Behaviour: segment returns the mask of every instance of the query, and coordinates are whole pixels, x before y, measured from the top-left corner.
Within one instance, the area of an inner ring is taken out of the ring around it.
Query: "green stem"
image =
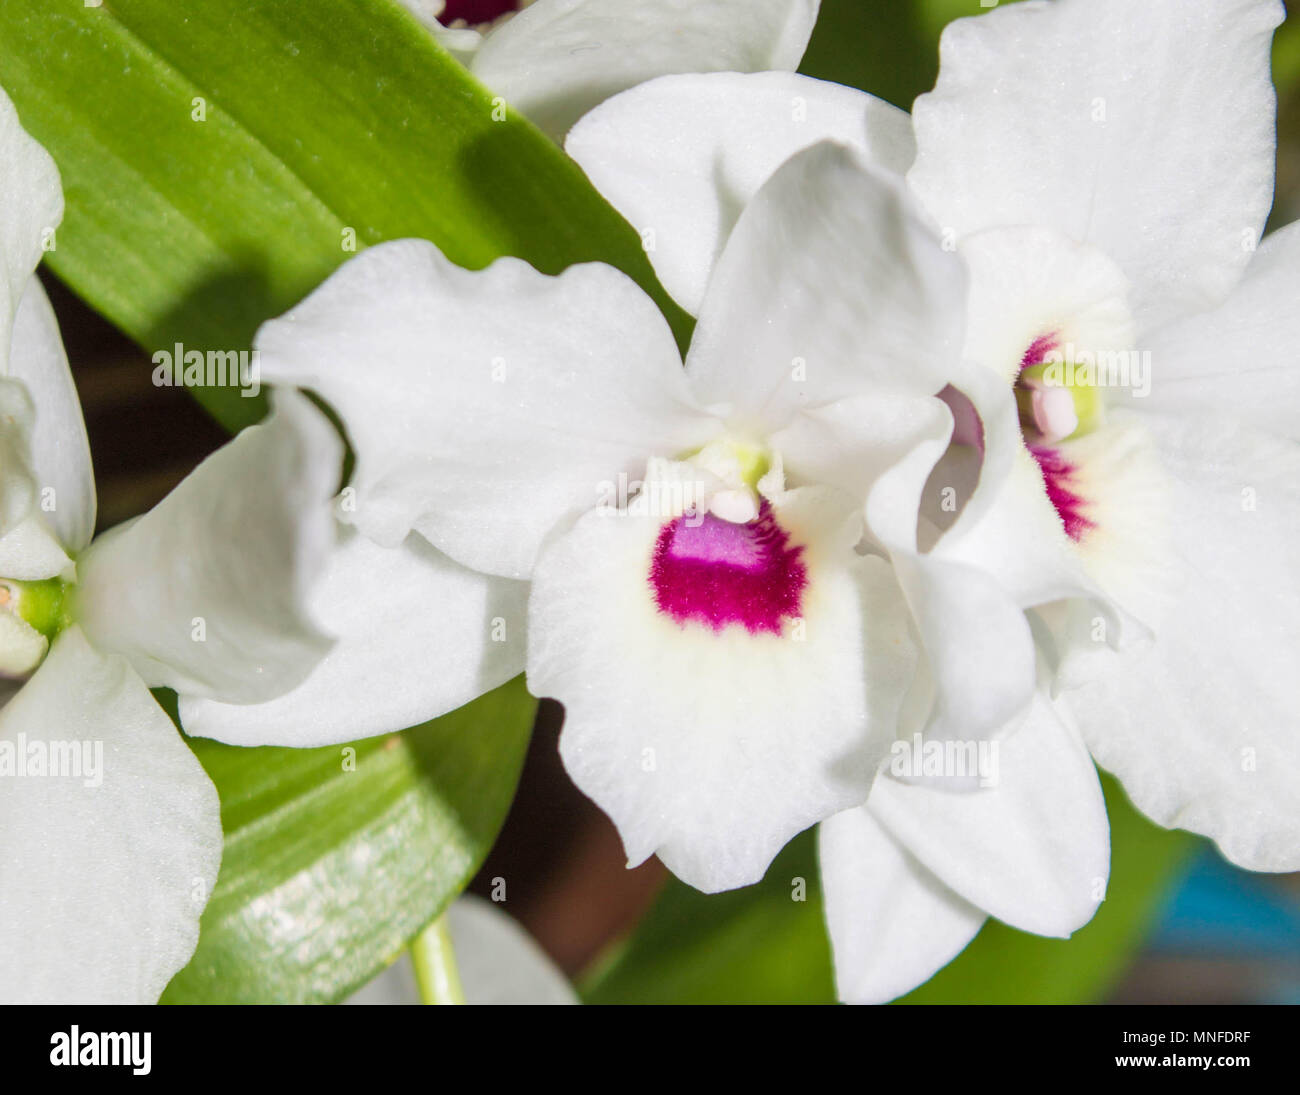
[[[423,1004],[464,1004],[465,1001],[445,915],[431,923],[412,943],[410,949],[419,993]]]

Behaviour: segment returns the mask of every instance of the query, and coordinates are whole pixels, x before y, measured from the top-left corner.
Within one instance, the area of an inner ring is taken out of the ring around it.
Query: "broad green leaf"
[[[835,1001],[830,952],[824,928],[813,832],[804,833],[791,842],[775,860],[761,884],[708,897],[672,878],[631,937],[604,957],[582,985],[585,1002],[600,1004],[679,1003],[822,1003]]]
[[[197,739],[191,743],[221,794],[225,849],[218,883],[202,917],[199,951],[168,987],[162,1002],[331,1002],[345,997],[390,962],[464,887],[488,853],[513,796],[535,709],[518,679],[458,711],[403,733],[340,746],[305,750],[235,748]]]
[[[908,110],[915,97],[932,87],[938,66],[937,53],[928,31],[927,17],[917,0],[904,0],[883,4],[875,0],[822,0],[818,21],[799,71],[810,76],[859,88]]]
[[[589,976],[583,990],[591,1003],[829,1003],[835,1001],[830,952],[825,933],[814,843],[811,832],[791,843],[757,886],[721,895],[704,896],[673,879],[629,940],[619,946]],[[1100,1000],[1121,975],[1148,928],[1174,872],[1197,841],[1186,834],[1162,831],[1137,813],[1114,781],[1103,777],[1112,831],[1112,866],[1109,896],[1092,922],[1068,940],[1047,940],[990,922],[960,957],[902,1002],[911,1003],[1079,1003]],[[805,880],[804,901],[797,900],[799,879]]]
[[[178,5],[175,0],[116,0],[91,8],[82,0],[0,0],[0,82],[14,100],[24,125],[51,151],[63,176],[68,211],[48,261],[62,280],[147,349],[241,350],[247,347],[258,324],[295,304],[356,249],[387,239],[416,236],[434,240],[454,262],[474,269],[511,253],[552,274],[577,261],[606,260],[638,278],[683,333],[687,321],[657,286],[637,236],[551,141],[492,97],[394,0],[217,0]],[[227,388],[199,391],[200,399],[231,429],[257,419],[261,404]]]

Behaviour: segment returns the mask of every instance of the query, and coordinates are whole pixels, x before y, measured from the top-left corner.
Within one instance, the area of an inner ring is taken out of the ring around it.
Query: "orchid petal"
[[[42,498],[42,511],[66,550],[77,554],[89,544],[95,525],[96,497],[90,450],[80,403],[53,310],[38,279],[30,279],[15,320],[9,375],[26,383],[36,409],[31,438],[31,458],[39,490],[54,492]]]
[[[521,673],[524,667],[527,584],[483,575],[456,564],[414,533],[398,548],[383,548],[349,529],[312,596],[313,614],[324,631],[338,640],[303,683],[282,696],[257,704],[233,704],[198,698],[183,698],[179,710],[185,732],[238,745],[317,746],[335,744],[420,724],[457,708]]]
[[[667,77],[651,81],[604,102],[572,128],[564,146],[601,192],[641,232],[648,256],[666,290],[692,315],[698,315],[712,271],[745,207],[781,164],[795,154],[825,139],[852,146],[885,175],[902,176],[915,157],[911,121],[906,112],[858,90],[781,71],[749,74],[725,73]]]
[[[898,185],[873,173],[850,148],[825,141],[794,156],[779,169],[746,207],[714,272],[687,359],[687,370],[695,390],[705,404],[731,403],[733,419],[762,433],[785,424],[797,410],[877,389],[934,396],[945,386],[960,345],[966,290],[965,269],[916,216]]]
[[[1015,4],[949,25],[941,40],[941,69],[936,88],[913,106],[919,155],[908,178],[936,220],[962,238],[983,228],[1027,224],[1052,228],[1076,240],[1094,245],[1115,259],[1134,285],[1134,311],[1141,329],[1214,305],[1230,292],[1250,256],[1245,243],[1259,240],[1273,191],[1275,98],[1270,71],[1270,40],[1285,11],[1277,0],[1061,0],[1050,4]]]
[[[997,752],[992,774],[980,778],[995,785],[967,791],[969,771],[948,773],[956,789],[949,789],[941,777],[920,783],[883,776],[877,780],[867,805],[871,813],[911,854],[965,900],[1016,928],[1042,935],[1067,936],[1092,918],[1103,897],[1109,870],[1108,819],[1096,771],[1076,732],[1068,726],[1041,693],[1034,697],[1027,717],[1006,735],[979,747]],[[977,745],[975,741],[951,743],[946,754],[968,765]]]
[[[215,882],[223,844],[216,790],[173,726],[124,659],[99,654],[75,627],[58,637],[46,661],[0,713],[0,748],[21,749],[27,755],[27,775],[6,777],[0,799],[0,920],[7,926],[0,944],[0,994],[8,1003],[154,1003],[172,976],[189,960],[197,943],[200,913]],[[32,756],[79,758],[81,775],[32,775]]]
[[[819,0],[538,0],[489,32],[470,66],[476,77],[550,134],[560,137],[586,112],[613,95],[651,79],[675,73],[792,70],[798,66],[817,18]]]
[[[1300,870],[1300,799],[1295,792],[1295,774],[1300,768],[1300,733],[1295,704],[1295,668],[1300,654],[1300,490],[1300,454],[1293,443],[1246,431],[1230,420],[1180,419],[1143,414],[1143,427],[1153,437],[1167,473],[1165,514],[1173,529],[1164,563],[1169,591],[1163,615],[1151,623],[1156,636],[1149,647],[1106,660],[1101,672],[1065,662],[1061,700],[1074,714],[1097,762],[1117,774],[1137,807],[1160,824],[1210,835],[1232,862],[1253,870]]]
[[[978,933],[987,916],[955,894],[929,872],[882,828],[866,807],[858,807],[827,820],[819,827],[819,853],[827,923],[832,945],[837,992],[843,1002],[855,1004],[885,1003],[920,985],[955,958]]]
[[[516,259],[501,259],[485,270],[471,272],[452,265],[429,242],[409,240],[374,246],[351,260],[287,316],[264,325],[258,337],[264,377],[317,391],[340,414],[357,458],[347,519],[376,542],[395,548],[414,527],[442,551],[468,567],[504,577],[526,578],[545,538],[620,483],[639,481],[648,455],[672,456],[701,446],[719,427],[692,402],[671,332],[655,306],[630,279],[612,268],[594,264],[574,266],[558,277],[546,277]]]
[[[333,547],[335,523],[329,507],[341,468],[342,446],[330,422],[303,396],[287,390],[277,393],[269,420],[246,430],[206,460],[151,512],[97,539],[79,562],[80,580],[74,610],[89,638],[103,649],[124,654],[150,687],[170,686],[180,693],[252,704],[278,695],[301,682],[331,645],[307,610],[309,594]]]

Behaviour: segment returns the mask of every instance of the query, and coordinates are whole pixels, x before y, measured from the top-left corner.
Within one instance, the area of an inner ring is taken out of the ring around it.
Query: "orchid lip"
[[[782,635],[784,621],[800,618],[802,597],[809,581],[801,546],[791,544],[789,533],[782,528],[769,502],[762,500],[757,517],[746,523],[731,522],[710,512],[691,521],[682,516],[662,526],[655,545],[649,578],[658,610],[683,626],[696,622],[719,632],[736,624],[752,634]]]

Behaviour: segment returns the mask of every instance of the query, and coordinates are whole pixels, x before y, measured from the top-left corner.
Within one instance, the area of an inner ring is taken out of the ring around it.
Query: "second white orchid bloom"
[[[0,671],[0,1001],[8,1003],[152,1003],[195,949],[200,915],[216,880],[222,836],[216,790],[148,688],[170,686],[182,696],[213,696],[234,703],[259,703],[300,682],[330,645],[305,608],[305,591],[333,547],[329,502],[341,463],[341,444],[329,421],[298,393],[283,393],[267,423],[246,431],[207,460],[151,512],[93,541],[96,495],[84,423],[53,312],[33,271],[64,209],[57,169],[45,150],[22,129],[11,102],[0,92],[0,403]]]
[[[339,411],[356,454],[355,474],[339,508],[356,532],[329,597],[359,625],[304,686],[280,702],[244,709],[193,701],[181,711],[187,729],[243,742],[315,743],[397,728],[461,703],[524,667],[523,602],[529,580],[527,664],[530,688],[566,704],[562,755],[575,781],[615,819],[632,863],[657,852],[681,878],[706,891],[752,883],[793,834],[864,799],[892,740],[915,667],[908,615],[887,563],[864,546],[860,499],[875,480],[909,459],[918,445],[946,445],[952,415],[937,397],[960,336],[966,278],[960,262],[913,216],[900,189],[864,167],[854,151],[828,142],[790,161],[749,204],[709,285],[685,369],[663,316],[628,278],[606,266],[578,266],[553,279],[511,259],[474,273],[450,265],[430,243],[387,243],[356,257],[303,304],[259,334],[264,376],[317,391]],[[915,517],[917,497],[897,501]]]

